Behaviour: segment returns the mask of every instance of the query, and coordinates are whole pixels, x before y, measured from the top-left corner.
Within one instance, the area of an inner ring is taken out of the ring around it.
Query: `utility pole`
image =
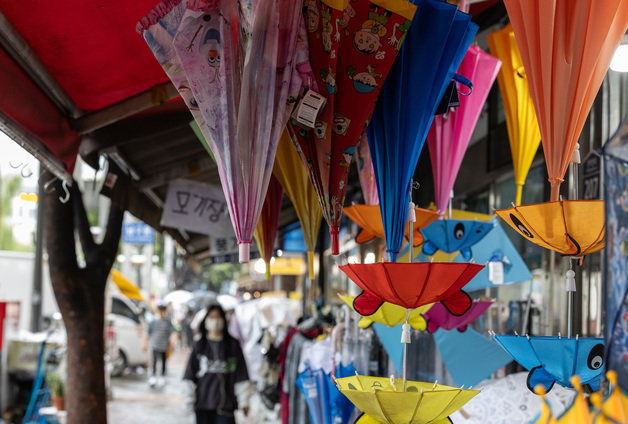
[[[31,320],[30,327],[32,332],[37,332],[41,330],[42,296],[42,263],[43,259],[44,221],[45,217],[44,210],[44,202],[42,201],[44,193],[44,187],[45,183],[42,177],[42,168],[41,164],[39,168],[38,191],[37,214],[35,257],[34,255],[34,266],[31,303]]]

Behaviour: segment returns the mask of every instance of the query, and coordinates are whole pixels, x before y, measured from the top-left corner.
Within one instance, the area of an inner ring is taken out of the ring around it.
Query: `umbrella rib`
[[[386,423],[389,424],[394,424],[394,423],[390,418],[387,413],[383,410],[381,403],[377,394],[377,391],[375,391],[374,394],[374,396],[378,406],[381,413],[384,417],[386,419]]]
[[[571,242],[575,244],[576,250],[575,255],[579,255],[582,251],[580,246],[577,242],[569,233],[569,231],[565,215],[564,204],[565,203],[561,202],[562,217],[565,230],[565,234]]]
[[[462,389],[457,389],[458,392],[449,402],[441,411],[438,416],[442,415],[458,396],[462,393]]]
[[[383,267],[384,272],[386,275],[386,280],[389,287],[394,294],[397,298],[398,299],[402,299],[401,297],[395,289],[392,284],[392,282],[389,274],[385,265]]]
[[[428,267],[427,274],[425,278],[425,281],[416,299],[418,300],[419,299],[422,297],[425,290],[430,277],[433,264],[429,264]]]
[[[416,415],[423,399],[423,398],[425,395],[423,391],[424,390],[421,390],[419,399],[417,400],[416,405],[414,409],[413,413],[410,420],[409,419],[409,423],[411,423],[413,422]]]
[[[550,250],[556,250],[556,248],[550,243],[542,237],[539,234],[537,230],[536,234],[538,238],[548,246],[551,246]],[[535,226],[531,226],[522,213],[519,213],[522,220],[525,225],[526,223],[526,227],[533,228]],[[518,212],[518,207],[514,207],[515,211]]]

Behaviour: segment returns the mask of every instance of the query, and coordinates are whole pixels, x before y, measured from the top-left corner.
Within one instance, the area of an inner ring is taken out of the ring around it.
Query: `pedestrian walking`
[[[149,324],[148,338],[145,342],[144,349],[146,349],[149,341],[152,354],[152,374],[149,380],[149,386],[153,387],[157,386],[162,387],[165,383],[167,357],[169,350],[173,348],[176,343],[176,337],[174,333],[174,328],[168,316],[166,304],[158,304],[158,318]],[[161,374],[159,377],[157,372],[159,363],[161,366]]]

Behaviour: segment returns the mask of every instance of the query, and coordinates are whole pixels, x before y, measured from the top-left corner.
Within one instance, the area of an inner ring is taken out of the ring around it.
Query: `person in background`
[[[149,386],[153,387],[157,386],[162,387],[165,383],[167,355],[169,350],[175,346],[176,342],[176,335],[172,324],[167,313],[167,305],[162,303],[158,305],[158,318],[149,324],[148,337],[144,344],[145,351],[149,343],[152,354],[152,374],[149,380]],[[157,376],[158,361],[161,363],[161,376]]]
[[[221,306],[216,303],[207,308],[207,312],[199,327],[200,339],[195,343],[183,377],[188,391],[187,401],[188,407],[192,407],[196,416],[196,424],[235,424],[234,411],[240,409],[248,415],[248,400],[250,396],[251,385],[248,380],[248,373],[244,357],[239,342],[228,334],[225,313]]]

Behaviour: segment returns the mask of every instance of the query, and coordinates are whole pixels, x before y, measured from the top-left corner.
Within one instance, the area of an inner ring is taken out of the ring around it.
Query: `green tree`
[[[21,251],[34,251],[34,245],[23,245],[14,240],[11,226],[7,223],[8,219],[11,215],[11,200],[19,193],[21,186],[21,177],[17,175],[3,178],[0,175],[0,250]]]

